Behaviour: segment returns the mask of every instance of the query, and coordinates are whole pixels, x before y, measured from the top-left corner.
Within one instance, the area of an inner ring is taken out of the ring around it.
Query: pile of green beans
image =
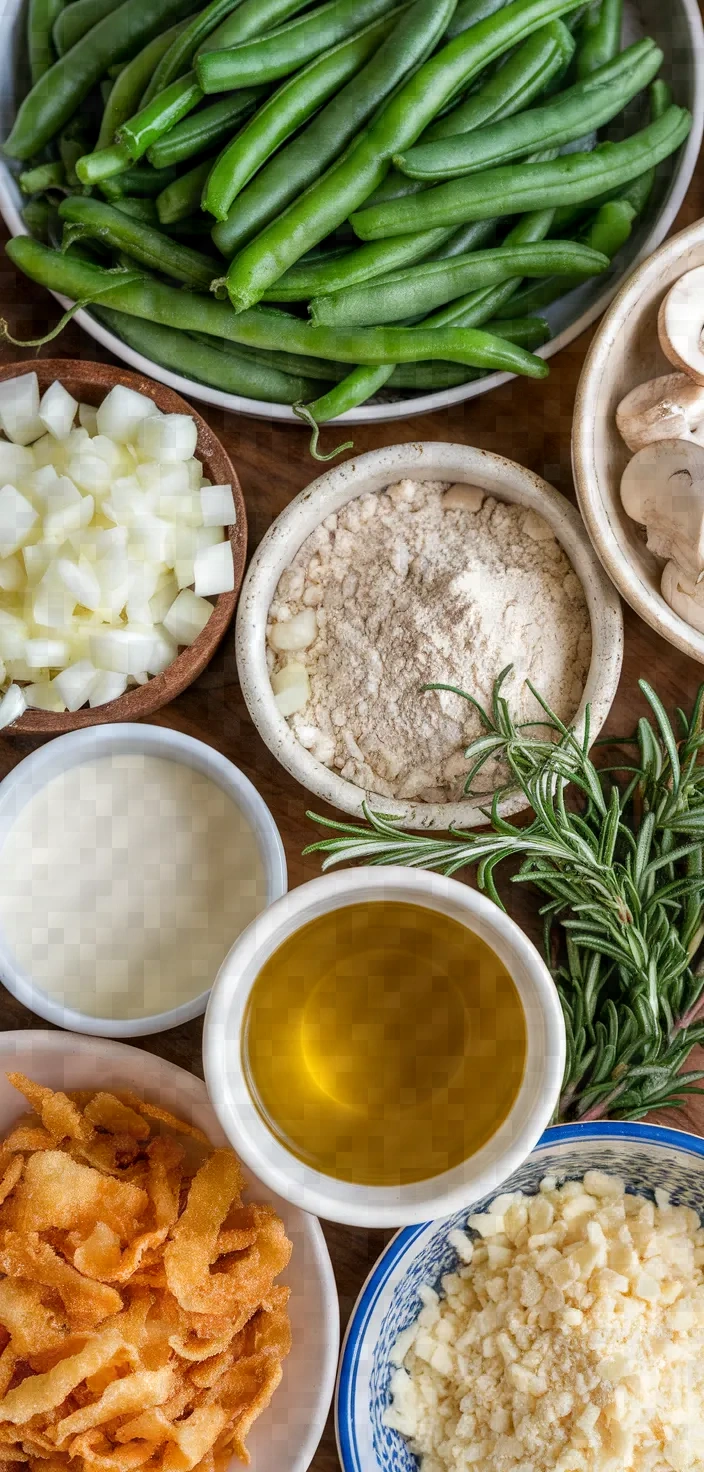
[[[294,405],[315,428],[383,392],[397,396],[457,386],[483,374],[502,371],[542,379],[549,370],[538,354],[551,333],[541,310],[585,280],[606,272],[648,206],[658,165],[682,146],[692,122],[658,77],[663,54],[649,37],[621,48],[623,0],[381,0],[155,0],[29,0],[27,49],[32,88],[22,103],[3,151],[18,162],[30,236],[10,242],[7,255],[29,278],[92,309],[121,339],[155,363],[199,382],[259,401]],[[642,97],[645,115],[625,132],[621,114],[636,115]]]

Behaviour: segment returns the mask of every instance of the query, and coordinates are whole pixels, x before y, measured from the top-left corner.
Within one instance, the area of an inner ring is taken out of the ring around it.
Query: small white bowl
[[[222,789],[247,818],[258,841],[267,883],[267,904],[271,904],[287,891],[287,873],[285,855],[280,835],[267,806],[250,781],[230,761],[209,746],[175,730],[144,724],[124,723],[91,727],[63,735],[23,759],[0,784],[0,851],[18,815],[30,799],[57,776],[81,763],[116,753],[138,753],[181,763],[204,775]],[[50,996],[19,964],[3,932],[0,919],[0,979],[12,994],[35,1013],[56,1026],[89,1035],[119,1038],[151,1034],[176,1027],[204,1013],[210,988],[187,1002],[159,1014],[127,1020],[101,1018],[65,1006]]]
[[[333,1391],[339,1343],[339,1312],[334,1275],[321,1227],[316,1220],[273,1194],[247,1171],[250,1199],[271,1204],[281,1217],[294,1250],[284,1279],[292,1289],[288,1307],[292,1330],[292,1349],[283,1366],[283,1381],[248,1439],[252,1472],[307,1472],[323,1431]],[[0,1137],[5,1135],[27,1106],[5,1077],[6,1071],[19,1070],[38,1082],[55,1089],[128,1088],[202,1129],[215,1146],[227,1145],[201,1080],[172,1063],[144,1051],[116,1042],[41,1030],[0,1032]],[[242,1466],[233,1459],[231,1472]]]
[[[700,221],[667,241],[629,280],[608,311],[594,339],[586,359],[578,389],[573,426],[572,455],[577,494],[585,525],[604,568],[626,601],[646,623],[675,647],[704,664],[704,636],[672,610],[661,594],[660,585],[664,562],[648,552],[643,529],[624,513],[620,496],[620,480],[631,456],[617,429],[615,416],[619,403],[632,388],[650,379],[675,371],[660,349],[657,327],[659,307],[672,284],[687,271],[704,265],[704,221]]]
[[[431,1222],[399,1232],[385,1249],[362,1288],[351,1316],[342,1352],[336,1396],[336,1427],[341,1468],[348,1472],[418,1472],[418,1463],[403,1436],[384,1425],[383,1416],[391,1401],[392,1349],[400,1333],[414,1322],[423,1304],[418,1291],[425,1284],[441,1289],[440,1278],[457,1268],[457,1255],[448,1238],[454,1228],[466,1229],[466,1212],[442,1222]],[[601,1170],[624,1178],[627,1190],[653,1199],[657,1188],[671,1192],[674,1202],[692,1207],[704,1220],[704,1140],[686,1132],[631,1122],[575,1123],[548,1129],[524,1165],[502,1184],[502,1190],[535,1193],[546,1174],[559,1180],[581,1179],[588,1170]],[[489,1210],[494,1190],[472,1208],[479,1213]]]
[[[578,514],[565,498],[545,481],[513,461],[473,447],[445,443],[427,442],[394,446],[355,457],[322,475],[295,498],[266,533],[251,563],[241,591],[236,629],[237,664],[241,686],[250,714],[268,748],[288,772],[317,797],[350,814],[361,815],[363,800],[415,829],[445,830],[452,824],[466,828],[484,825],[488,819],[472,801],[443,804],[411,803],[371,795],[326,767],[303,748],[276,706],[266,662],[266,626],[268,614],[280,577],[308,536],[327,517],[355,498],[402,480],[464,482],[482,487],[494,497],[530,508],[548,522],[583,585],[591,622],[592,654],[585,691],[574,721],[579,737],[583,736],[586,705],[590,704],[592,740],[599,734],[617,691],[623,655],[623,626],[620,602],[592,550]],[[523,794],[512,795],[500,804],[499,812],[507,818],[526,808]]]
[[[387,1227],[446,1215],[493,1190],[525,1160],[553,1115],[562,1081],[565,1055],[565,1027],[556,988],[540,955],[516,924],[492,902],[462,883],[434,874],[390,866],[378,869],[343,870],[309,882],[283,897],[249,926],[228,954],[213,988],[204,1023],[203,1050],[204,1073],[213,1107],[233,1148],[269,1187],[306,1211],[350,1226]],[[524,1078],[513,1108],[497,1132],[483,1147],[457,1167],[438,1176],[406,1186],[373,1187],[342,1181],[304,1165],[274,1137],[255,1107],[241,1067],[241,1032],[249,993],[263,965],[286,938],[320,915],[348,906],[377,900],[413,903],[455,919],[476,934],[494,950],[514,980],[526,1016],[527,1054]]]

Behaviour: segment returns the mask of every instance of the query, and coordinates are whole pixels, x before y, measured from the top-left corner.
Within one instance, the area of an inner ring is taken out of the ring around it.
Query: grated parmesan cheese
[[[578,1183],[544,1179],[537,1196],[503,1195],[485,1215],[469,1217],[468,1226],[479,1234],[469,1254],[466,1234],[452,1233],[459,1266],[442,1279],[442,1297],[425,1287],[419,1317],[399,1338],[392,1355],[391,1403],[384,1422],[404,1435],[421,1461],[421,1472],[677,1472],[704,1472],[704,1231],[694,1210],[672,1204],[667,1193],[658,1189],[655,1204],[640,1196],[626,1195],[623,1181],[592,1170]]]

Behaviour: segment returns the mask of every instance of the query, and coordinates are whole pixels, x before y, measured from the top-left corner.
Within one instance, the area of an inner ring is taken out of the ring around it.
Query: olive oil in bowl
[[[466,926],[434,910],[402,902],[372,901],[328,911],[289,936],[264,964],[249,994],[242,1035],[242,1063],[249,1090],[261,1116],[280,1143],[307,1166],[347,1182],[378,1186],[407,1185],[448,1171],[472,1155],[495,1134],[516,1101],[524,1073],[527,1044],[525,1014],[514,982],[493,950]]]

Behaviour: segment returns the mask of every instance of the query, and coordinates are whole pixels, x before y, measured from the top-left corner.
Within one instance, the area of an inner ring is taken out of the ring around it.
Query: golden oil
[[[346,1181],[377,1186],[402,1185],[429,1178],[453,1168],[477,1151],[505,1120],[519,1092],[526,1059],[526,1021],[515,984],[492,949],[464,925],[430,909],[407,903],[376,901],[348,906],[318,917],[288,938],[264,964],[252,988],[243,1026],[242,1063],[253,1101],[272,1132],[296,1157],[314,1169]]]

